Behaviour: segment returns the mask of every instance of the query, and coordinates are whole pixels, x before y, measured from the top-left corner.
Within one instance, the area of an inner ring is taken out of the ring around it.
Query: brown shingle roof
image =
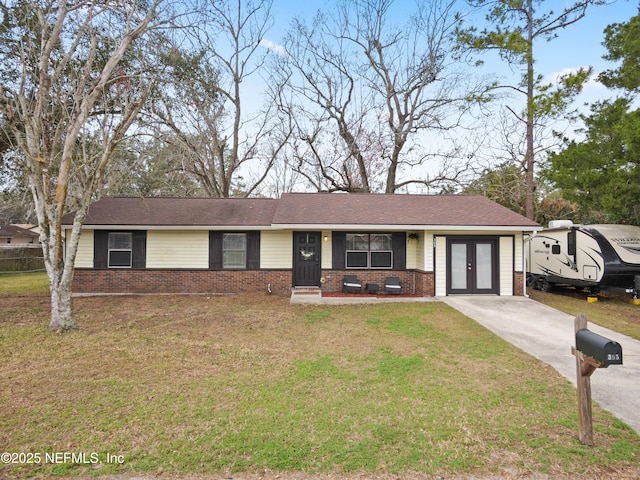
[[[536,223],[482,196],[445,195],[349,194],[283,194],[279,202],[272,224],[315,225],[418,225],[540,227]]]
[[[106,197],[90,206],[85,226],[184,226],[237,227],[304,226],[355,226],[359,225],[380,226],[426,226],[513,227],[536,228],[538,224],[482,196],[431,195],[351,194],[296,193],[283,195],[279,200],[267,199],[172,198]],[[72,214],[65,217],[63,224],[70,225],[74,218]]]
[[[172,198],[106,197],[91,205],[84,225],[161,226],[234,226],[245,227],[270,225],[276,207],[277,201],[273,199],[250,199]],[[68,224],[72,223],[72,214],[63,223]]]
[[[0,236],[5,237],[39,237],[39,234],[30,230],[21,227],[16,225],[2,225],[0,228]]]

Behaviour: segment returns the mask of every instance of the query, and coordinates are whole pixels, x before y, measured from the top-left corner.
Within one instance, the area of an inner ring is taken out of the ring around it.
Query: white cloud
[[[575,73],[581,68],[585,69],[589,67],[577,67],[573,68],[565,68],[558,72],[554,72],[546,76],[544,83],[550,83],[556,86],[559,82],[560,78],[570,74]],[[605,89],[606,87],[596,80],[599,72],[593,72],[583,87],[583,91],[589,91]]]
[[[286,54],[286,50],[284,46],[267,39],[261,39],[259,43],[262,46],[280,55],[284,55]]]

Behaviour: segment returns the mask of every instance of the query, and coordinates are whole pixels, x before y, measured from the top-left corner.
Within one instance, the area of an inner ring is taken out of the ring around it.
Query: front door
[[[498,266],[497,239],[493,238],[448,238],[447,243],[447,294],[498,294]]]
[[[321,266],[321,232],[294,232],[293,286],[320,286]]]

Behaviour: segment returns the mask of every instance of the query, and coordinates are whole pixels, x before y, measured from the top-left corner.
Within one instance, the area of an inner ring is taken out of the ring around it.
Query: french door
[[[495,294],[499,293],[498,278],[498,242],[496,238],[462,238],[448,237],[447,242],[447,294]]]

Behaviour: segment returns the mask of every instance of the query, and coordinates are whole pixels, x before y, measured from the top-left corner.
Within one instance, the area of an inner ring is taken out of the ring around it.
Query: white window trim
[[[371,246],[371,242],[370,237],[372,233],[349,232],[347,235],[367,235],[368,239],[368,250],[345,250],[345,269],[370,270],[393,270],[393,250],[370,250]],[[390,253],[390,266],[372,266],[371,257],[372,253]],[[349,253],[361,253],[366,251],[367,257],[367,266],[350,266],[348,261],[349,259]],[[391,235],[391,234],[384,232],[377,232],[372,235],[377,235],[384,234]]]
[[[133,261],[133,234],[130,232],[109,232],[107,242],[107,267],[113,269],[131,269]],[[130,239],[131,248],[127,249],[115,249],[110,248],[110,241],[111,235],[129,235]],[[111,265],[111,252],[129,252],[129,265]]]
[[[239,232],[227,232],[223,233],[222,244],[222,268],[228,270],[243,270],[247,268],[247,234]],[[224,240],[226,235],[242,235],[244,238],[244,248],[225,248],[224,244]],[[225,252],[242,252],[244,255],[244,265],[226,265],[225,263],[226,261]]]

